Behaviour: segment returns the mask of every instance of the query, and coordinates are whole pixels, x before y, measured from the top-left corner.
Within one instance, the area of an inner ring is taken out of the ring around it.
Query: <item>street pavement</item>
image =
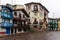
[[[29,33],[25,35],[23,39],[26,40],[60,40],[60,31],[47,31],[43,32],[39,32]],[[26,37],[26,35],[27,35],[27,36]]]
[[[11,35],[1,37],[0,40],[60,40],[60,31],[41,31],[39,32],[32,32],[26,33],[22,33]]]

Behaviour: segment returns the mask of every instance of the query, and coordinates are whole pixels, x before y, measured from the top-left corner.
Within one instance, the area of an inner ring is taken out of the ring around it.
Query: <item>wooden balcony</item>
[[[21,18],[17,16],[15,16],[14,15],[13,20],[20,21],[26,21],[26,18]]]
[[[19,23],[15,24],[14,23],[14,28],[21,28],[22,26],[22,24],[17,24]]]
[[[17,27],[17,24],[14,24],[14,27]]]
[[[17,18],[13,18],[13,20],[20,21],[22,19]]]
[[[13,23],[6,22],[2,22],[1,25],[2,28],[13,28]]]

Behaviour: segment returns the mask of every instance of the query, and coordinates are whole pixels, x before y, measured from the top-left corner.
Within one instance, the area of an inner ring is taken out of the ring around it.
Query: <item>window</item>
[[[48,14],[44,13],[45,16]]]
[[[16,24],[17,24],[17,21],[13,20],[13,23]]]
[[[44,16],[44,14],[42,13],[40,13],[40,17],[43,18]]]
[[[47,26],[50,27],[50,25]]]
[[[7,14],[10,14],[10,11],[7,9],[1,11],[4,12]]]
[[[52,22],[52,20],[49,21]]]
[[[17,24],[21,24],[22,23],[18,21]]]
[[[0,17],[0,19],[0,24],[2,21]]]
[[[41,20],[40,25],[43,25],[43,22]]]
[[[4,22],[4,19],[2,19],[2,22]]]
[[[17,12],[13,12],[15,13],[13,14],[17,16]]]
[[[24,22],[21,23],[24,24]]]
[[[50,20],[47,21],[50,22]]]
[[[58,24],[58,21],[55,22]]]
[[[19,18],[21,18],[21,14],[19,14]]]
[[[34,18],[33,16],[32,18]]]
[[[43,9],[43,7],[41,5],[40,8],[41,12]]]
[[[37,13],[34,13],[35,16],[37,16]]]
[[[28,5],[28,10],[30,10],[30,5]]]
[[[30,15],[30,12],[29,13]]]
[[[10,22],[10,20],[8,19],[2,19],[2,22]]]
[[[38,24],[38,22],[36,18],[35,17],[33,24]]]
[[[34,11],[38,11],[38,6],[36,5],[34,5]]]
[[[10,23],[12,23],[12,20],[10,20]]]
[[[18,32],[21,32],[22,30],[22,28],[18,28]]]
[[[25,15],[23,15],[23,18],[25,18]]]
[[[10,20],[4,20],[4,22],[10,22]]]

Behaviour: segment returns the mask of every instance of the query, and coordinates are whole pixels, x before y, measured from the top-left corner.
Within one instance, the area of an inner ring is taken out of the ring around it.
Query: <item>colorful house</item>
[[[53,18],[49,18],[48,21],[48,30],[58,30],[58,19]]]
[[[1,17],[1,4],[0,6],[0,35],[5,35],[6,33],[6,29],[2,28],[1,27],[2,18]]]
[[[13,11],[10,7],[6,5],[2,5],[1,8],[2,8],[1,15],[2,23],[1,24],[1,28],[5,28],[6,30],[6,34],[10,34],[10,29],[13,28],[12,17],[13,19]]]
[[[58,18],[58,29],[60,32],[60,18]]]

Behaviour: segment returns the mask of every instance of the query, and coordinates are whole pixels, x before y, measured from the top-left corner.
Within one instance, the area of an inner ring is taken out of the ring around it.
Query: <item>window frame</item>
[[[38,5],[34,5],[34,9],[33,7],[34,11],[38,11]]]

